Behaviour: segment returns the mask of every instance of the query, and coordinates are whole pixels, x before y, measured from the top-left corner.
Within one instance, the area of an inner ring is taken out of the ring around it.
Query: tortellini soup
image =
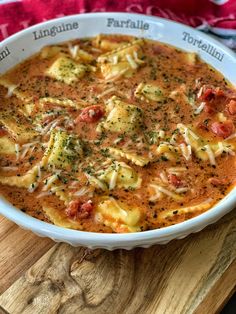
[[[160,228],[179,223],[196,216],[210,209],[226,195],[235,184],[236,172],[235,152],[236,148],[236,91],[222,75],[199,58],[197,54],[185,52],[168,45],[145,39],[121,35],[100,35],[93,38],[87,38],[45,47],[37,54],[26,60],[0,77],[0,193],[19,209],[36,218],[63,227],[86,231],[109,233],[137,232]]]

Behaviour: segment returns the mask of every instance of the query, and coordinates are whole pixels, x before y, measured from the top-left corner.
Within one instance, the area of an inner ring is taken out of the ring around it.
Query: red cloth
[[[43,21],[62,16],[88,12],[102,12],[106,11],[121,12],[128,12],[139,13],[158,16],[170,19],[187,24],[216,34],[224,38],[226,43],[233,48],[236,47],[236,0],[122,0],[118,1],[108,0],[16,0],[7,3],[3,3],[10,0],[0,0],[0,40],[20,30],[29,26]]]

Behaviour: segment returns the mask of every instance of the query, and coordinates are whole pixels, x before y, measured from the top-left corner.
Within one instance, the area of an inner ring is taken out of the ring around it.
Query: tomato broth
[[[99,35],[93,38],[80,39],[43,48],[40,52],[15,67],[0,77],[0,192],[12,204],[33,217],[67,228],[97,232],[136,232],[165,227],[187,220],[208,210],[223,198],[235,184],[236,173],[235,152],[236,90],[220,73],[200,59],[197,54],[183,51],[174,47],[150,40],[121,35]]]

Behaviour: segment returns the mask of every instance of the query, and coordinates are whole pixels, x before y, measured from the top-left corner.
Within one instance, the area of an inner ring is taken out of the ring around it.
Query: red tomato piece
[[[215,112],[216,110],[216,109],[212,103],[206,103],[203,110],[205,110],[203,111],[209,114],[211,114]]]
[[[7,132],[4,128],[0,126],[0,137],[2,137],[6,135],[7,133]]]
[[[208,101],[212,100],[215,96],[214,90],[211,88],[206,88],[206,89],[200,97],[201,100],[204,101]]]
[[[93,206],[92,201],[89,201],[81,205],[81,210],[84,211],[88,212],[88,213],[92,211],[93,210]]]
[[[98,105],[92,105],[94,106],[90,106],[83,109],[80,114],[75,120],[75,123],[77,123],[81,121],[83,122],[92,123],[96,122],[104,115],[104,111],[102,107]]]
[[[67,216],[72,218],[75,219],[81,219],[88,218],[90,215],[93,209],[93,206],[92,201],[88,201],[85,203],[83,203],[79,200],[74,200],[70,202],[68,207],[66,208],[66,212],[65,210]]]
[[[206,87],[202,94],[199,98],[200,100],[205,101],[210,101],[216,97],[217,96],[223,96],[225,95],[224,91],[223,91],[218,87],[214,89],[209,87],[207,89]]]
[[[65,211],[67,216],[73,218],[75,218],[77,215],[78,209],[79,209],[81,205],[81,201],[79,200],[75,200],[71,201]]]
[[[228,112],[230,113],[228,114],[235,115],[236,113],[236,100],[231,99],[229,103],[228,103],[226,107]]]
[[[168,177],[169,181],[172,185],[176,187],[180,187],[182,184],[182,182],[180,178],[174,174],[169,174]]]
[[[234,132],[235,128],[233,122],[231,120],[227,120],[223,122],[214,122],[211,126],[211,131],[215,134],[220,137],[226,138],[228,137]]]

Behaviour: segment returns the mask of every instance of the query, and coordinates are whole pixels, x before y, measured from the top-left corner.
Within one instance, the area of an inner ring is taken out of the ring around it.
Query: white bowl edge
[[[14,65],[40,50],[43,46],[82,37],[96,36],[99,33],[119,33],[158,40],[188,51],[193,51],[199,53],[202,59],[224,74],[231,83],[236,84],[236,77],[234,74],[234,68],[236,68],[236,61],[235,54],[229,49],[210,37],[190,27],[178,23],[163,19],[139,14],[119,13],[91,13],[64,17],[35,25],[12,36],[0,43],[0,73],[3,73]],[[174,239],[179,239],[185,237],[191,233],[198,232],[210,224],[215,222],[235,207],[236,199],[236,188],[234,188],[225,198],[211,209],[204,213],[196,217],[175,225],[163,228],[139,233],[119,234],[104,234],[72,230],[59,227],[41,221],[27,215],[16,208],[3,198],[0,199],[0,213],[24,228],[32,231],[40,236],[52,238],[55,241],[65,242],[75,246],[85,246],[91,248],[103,248],[111,250],[119,248],[130,249],[134,247],[148,247],[154,244],[165,244]],[[69,32],[65,31],[52,36],[35,39],[40,30],[51,29],[67,23],[71,24],[78,23],[78,27]],[[140,21],[149,25],[147,30],[143,30],[130,28],[112,27],[108,26],[108,19],[113,19],[116,21],[125,21],[129,20],[135,22]],[[210,45],[218,52],[218,59],[207,52],[195,46],[190,42],[183,40],[184,36],[184,32],[199,43],[201,39],[203,44]],[[11,53],[1,60],[2,53],[7,48]],[[95,28],[92,22],[97,23]]]

